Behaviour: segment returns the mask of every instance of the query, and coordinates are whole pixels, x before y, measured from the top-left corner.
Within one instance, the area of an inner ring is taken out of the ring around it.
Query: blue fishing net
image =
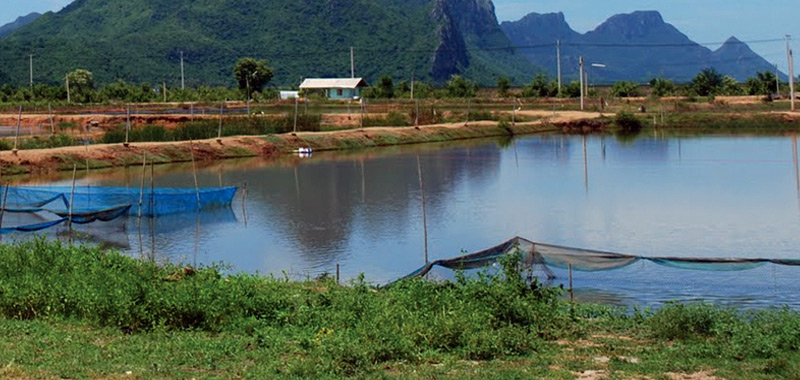
[[[192,212],[230,206],[237,190],[235,187],[188,189],[177,188],[139,189],[116,187],[76,187],[73,195],[70,186],[38,187],[17,186],[9,187],[6,205],[10,212],[20,211],[29,212],[33,209],[42,207],[49,204],[48,211],[55,211],[68,212],[71,200],[73,205],[73,211],[80,210],[97,211],[120,205],[132,205],[128,211],[129,215],[139,215],[141,210],[141,216],[156,216]]]

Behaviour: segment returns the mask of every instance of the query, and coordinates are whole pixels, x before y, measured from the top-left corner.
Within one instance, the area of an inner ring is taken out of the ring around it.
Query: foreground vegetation
[[[785,309],[746,313],[700,305],[672,305],[655,312],[622,310],[588,305],[573,306],[559,299],[560,290],[527,283],[516,274],[514,261],[504,262],[504,274],[486,274],[473,278],[458,277],[454,283],[439,284],[420,280],[409,281],[378,289],[358,279],[344,287],[327,277],[304,283],[254,275],[228,274],[220,267],[194,269],[135,260],[113,252],[39,240],[0,246],[0,377],[99,378],[130,376],[134,378],[294,378],[345,377],[368,378],[544,378],[571,379],[586,371],[612,378],[668,378],[665,373],[706,373],[733,379],[797,378],[800,374],[800,314]]]

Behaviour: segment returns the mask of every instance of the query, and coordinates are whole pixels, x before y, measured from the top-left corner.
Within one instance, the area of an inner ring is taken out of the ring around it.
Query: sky
[[[740,0],[568,0],[494,0],[499,21],[517,20],[528,13],[564,12],[567,22],[577,31],[582,33],[591,30],[614,14],[631,12],[637,10],[659,10],[666,21],[674,25],[694,41],[700,43],[722,42],[732,35],[745,42],[760,40],[782,38],[787,34],[794,35],[793,49],[800,54],[800,3],[796,0],[770,0],[764,1]],[[33,12],[59,11],[72,0],[0,0],[4,4],[0,11],[0,25],[10,22],[20,16]],[[775,62],[785,71],[787,64],[785,43],[780,42],[750,44],[751,48],[771,62]],[[796,59],[796,68],[800,63],[800,59]]]

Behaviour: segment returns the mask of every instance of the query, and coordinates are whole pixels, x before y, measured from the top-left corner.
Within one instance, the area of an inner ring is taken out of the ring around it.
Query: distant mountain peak
[[[726,40],[724,44],[743,44],[743,42],[734,36],[731,36]]]
[[[27,15],[19,17],[14,21],[6,25],[0,26],[0,38],[11,33],[18,29],[27,25],[39,18],[42,14],[34,12]]]
[[[614,15],[593,30],[583,34],[572,31],[569,38],[560,37],[556,31],[564,26],[568,27],[562,13],[540,14],[536,13],[530,14],[515,22],[504,22],[501,26],[513,44],[520,46],[555,43],[556,38],[568,43],[561,48],[562,72],[569,78],[576,78],[578,74],[578,61],[579,57],[606,64],[606,68],[593,73],[596,80],[606,81],[627,80],[645,81],[655,77],[664,77],[679,81],[689,81],[703,68],[712,67],[739,80],[743,80],[759,71],[769,70],[771,65],[749,48],[747,44],[732,36],[717,50],[713,51],[694,42],[674,26],[665,21],[659,11],[636,11],[630,13]],[[552,76],[557,69],[556,50],[543,47],[520,50],[528,59],[545,68]]]
[[[671,38],[679,35],[688,40],[683,34],[671,25],[665,22],[660,13],[656,11],[636,11],[631,13],[614,15],[588,34],[594,34],[606,36],[616,36],[624,38],[626,40],[635,40],[645,38],[652,36],[668,36]]]
[[[552,43],[557,40],[568,41],[579,38],[580,34],[572,29],[565,19],[564,13],[559,12],[557,13],[544,13],[546,14],[532,13],[527,15],[520,20],[515,22],[502,22],[501,27],[506,34],[515,44],[530,45],[546,43]]]

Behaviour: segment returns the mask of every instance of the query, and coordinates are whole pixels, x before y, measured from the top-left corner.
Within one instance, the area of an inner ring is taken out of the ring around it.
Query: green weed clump
[[[82,141],[72,136],[61,133],[62,134],[53,135],[45,137],[39,136],[19,138],[17,149],[21,150],[42,149],[47,149],[71,146],[82,145]],[[13,149],[13,140],[0,140],[0,150],[9,150]]]
[[[749,358],[773,358],[783,353],[800,351],[800,316],[795,312],[786,309],[750,312],[744,313],[703,304],[693,305],[674,304],[655,312],[647,321],[647,326],[651,335],[655,338],[672,341],[695,342],[700,341],[708,343],[715,348],[713,352],[743,360]]]
[[[629,136],[636,135],[640,133],[643,127],[642,121],[638,119],[635,115],[629,112],[619,112],[615,117],[613,122],[616,127],[616,134],[623,136]]]

